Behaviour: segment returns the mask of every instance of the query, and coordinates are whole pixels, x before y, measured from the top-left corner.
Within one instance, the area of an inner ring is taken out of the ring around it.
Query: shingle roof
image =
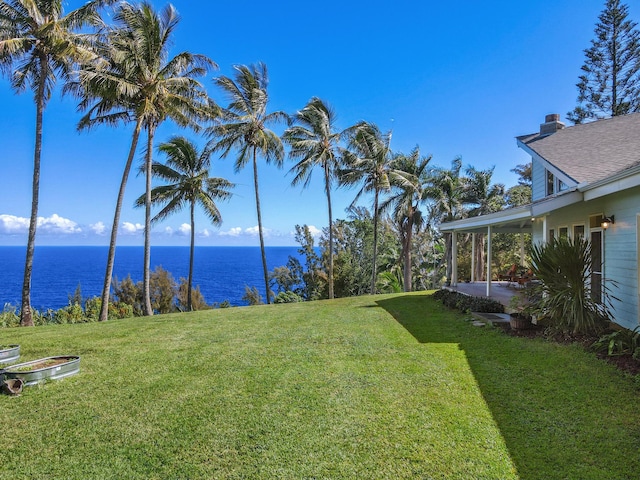
[[[526,145],[547,161],[579,183],[590,183],[600,180],[627,169],[640,164],[640,112],[565,128],[547,136],[542,136],[538,133],[516,137],[519,141]]]

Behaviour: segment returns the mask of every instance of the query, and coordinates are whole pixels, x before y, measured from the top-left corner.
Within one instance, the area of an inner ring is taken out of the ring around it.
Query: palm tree
[[[224,76],[215,79],[215,84],[221,88],[230,101],[229,106],[221,112],[221,123],[208,128],[208,133],[212,136],[211,144],[213,149],[221,152],[221,158],[226,157],[232,149],[237,149],[235,172],[240,171],[250,161],[252,162],[259,235],[267,303],[270,303],[269,279],[266,258],[260,205],[257,158],[259,152],[268,164],[272,162],[281,168],[284,157],[284,149],[280,138],[266,126],[279,121],[288,120],[288,116],[282,111],[267,113],[268,96],[267,92],[268,82],[267,68],[264,63],[249,66],[235,66],[235,79]]]
[[[462,167],[462,161],[459,157],[453,160],[452,165],[450,169],[438,168],[433,172],[432,180],[426,191],[426,196],[433,201],[430,217],[437,223],[444,221],[450,221],[462,218],[465,214],[464,205],[464,181],[460,174]],[[452,233],[445,233],[445,252],[442,262],[446,262],[447,268],[446,277],[449,282],[451,278]]]
[[[464,203],[473,207],[468,210],[468,216],[478,216],[496,212],[502,209],[505,203],[504,198],[505,188],[503,184],[491,184],[494,168],[483,170],[478,170],[470,165],[465,171],[466,174],[463,198]],[[475,250],[476,254],[475,269],[475,279],[482,279],[485,273],[484,240],[484,234],[476,234],[476,240]]]
[[[341,152],[339,144],[345,135],[346,131],[336,132],[334,123],[336,118],[334,111],[321,99],[313,97],[303,109],[296,114],[295,120],[298,124],[286,130],[282,139],[292,147],[288,155],[297,162],[291,170],[296,174],[291,184],[296,185],[302,183],[305,189],[309,184],[313,168],[317,166],[322,169],[324,176],[325,191],[327,199],[329,226],[329,250],[328,295],[330,299],[334,299],[333,260],[333,230],[331,192],[331,186],[336,176],[341,160]]]
[[[421,157],[417,146],[409,156],[402,154],[395,155],[391,164],[391,182],[395,191],[380,207],[381,211],[393,209],[393,216],[398,224],[402,249],[404,284],[404,292],[412,291],[412,263],[411,254],[413,229],[421,227],[423,219],[422,213],[419,208],[421,203],[426,197],[430,174],[427,168],[432,156]]]
[[[89,59],[94,55],[91,49],[92,35],[74,33],[87,26],[101,26],[99,8],[108,3],[108,0],[92,0],[82,7],[64,15],[62,0],[5,0],[0,3],[0,70],[11,77],[12,87],[18,92],[22,92],[28,87],[33,91],[36,108],[36,123],[32,188],[32,201],[21,302],[21,326],[32,326],[33,322],[30,298],[33,261],[39,202],[39,190],[41,163],[43,124],[43,113],[53,91],[58,75],[68,81],[74,63]]]
[[[343,152],[343,158],[347,167],[340,170],[339,177],[342,185],[354,185],[358,183],[363,184],[350,206],[354,206],[362,194],[374,192],[373,206],[374,233],[373,248],[373,260],[371,286],[370,290],[371,294],[375,293],[377,270],[377,253],[380,192],[390,190],[390,153],[389,146],[391,138],[391,133],[383,135],[376,125],[366,122],[362,122],[350,129],[350,136],[348,148]]]
[[[144,2],[137,6],[121,3],[114,17],[114,27],[101,47],[101,61],[85,65],[80,71],[80,79],[73,89],[82,99],[79,107],[88,111],[79,124],[79,128],[86,128],[101,124],[116,124],[122,121],[134,121],[135,125],[128,157],[123,173],[115,210],[108,257],[102,294],[100,321],[108,320],[108,307],[120,213],[126,185],[137,146],[141,130],[145,129],[147,133],[147,145],[145,158],[146,188],[144,271],[143,287],[144,291],[144,314],[152,315],[149,284],[150,276],[151,171],[154,134],[158,126],[166,119],[171,119],[180,126],[189,126],[195,130],[199,130],[199,122],[211,119],[217,113],[217,109],[196,77],[204,76],[211,68],[217,68],[216,64],[204,55],[182,52],[169,59],[172,33],[180,20],[173,6],[169,5],[159,13],[155,12],[150,3]]]
[[[158,222],[179,211],[188,205],[190,212],[191,237],[190,242],[190,256],[187,293],[187,310],[192,311],[192,292],[195,237],[195,207],[198,203],[214,225],[220,225],[223,220],[216,204],[216,200],[226,200],[232,195],[229,189],[235,186],[224,178],[209,177],[211,149],[206,148],[201,151],[190,141],[184,137],[173,137],[166,143],[160,145],[159,150],[167,155],[167,164],[154,162],[152,166],[153,175],[170,183],[156,187],[151,191],[151,203],[165,206],[153,217],[152,222]],[[146,206],[146,194],[136,200],[136,206]]]

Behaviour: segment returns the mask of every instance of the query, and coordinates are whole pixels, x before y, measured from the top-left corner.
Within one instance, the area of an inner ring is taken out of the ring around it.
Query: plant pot
[[[6,368],[4,372],[5,379],[20,379],[27,386],[49,380],[57,380],[78,373],[80,368],[80,356],[54,356],[14,365]]]
[[[18,395],[22,392],[23,384],[22,380],[18,379],[10,379],[5,382],[0,382],[0,391],[4,394],[13,396]]]
[[[4,345],[0,347],[0,364],[13,362],[18,360],[20,356],[20,345]]]
[[[530,316],[525,316],[517,314],[511,314],[510,319],[510,325],[512,329],[519,330],[523,330],[532,328],[532,324]]]

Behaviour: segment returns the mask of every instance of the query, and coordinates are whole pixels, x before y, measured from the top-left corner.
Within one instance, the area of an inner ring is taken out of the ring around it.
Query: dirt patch
[[[598,354],[597,357],[615,365],[619,369],[628,373],[632,375],[636,375],[640,374],[640,361],[636,360],[630,355],[609,356],[604,354]]]
[[[72,358],[63,357],[63,358],[50,359],[16,368],[12,368],[6,369],[15,372],[20,372],[33,371],[37,370],[51,367],[69,362]]]

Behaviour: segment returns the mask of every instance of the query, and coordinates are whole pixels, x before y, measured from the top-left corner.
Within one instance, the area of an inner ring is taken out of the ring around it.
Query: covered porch
[[[531,233],[534,220],[532,212],[532,205],[516,207],[490,214],[440,224],[440,232],[451,234],[451,269],[450,288],[456,290],[476,296],[482,296],[495,299],[506,305],[514,295],[518,294],[517,288],[509,288],[506,281],[495,281],[499,272],[494,272],[492,264],[492,234],[497,233],[520,234],[520,251],[521,267],[525,257],[525,250],[524,233]],[[458,234],[472,234],[471,273],[470,282],[459,283],[458,274]],[[475,278],[476,234],[486,234],[485,253],[486,261],[485,282]]]

